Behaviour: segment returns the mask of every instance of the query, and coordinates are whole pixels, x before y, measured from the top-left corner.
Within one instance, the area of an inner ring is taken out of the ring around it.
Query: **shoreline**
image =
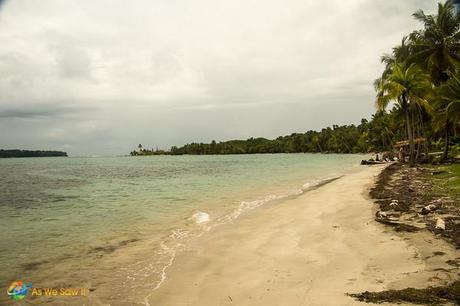
[[[154,223],[145,227],[133,220],[128,227],[131,231],[127,233],[122,226],[112,240],[96,239],[89,245],[81,244],[74,252],[62,253],[57,252],[46,258],[31,258],[18,264],[17,270],[20,279],[33,282],[35,286],[57,287],[62,285],[87,287],[91,292],[89,297],[65,301],[58,297],[47,297],[31,296],[30,301],[38,303],[46,302],[51,305],[57,305],[64,302],[70,305],[79,305],[86,302],[97,305],[121,305],[119,303],[137,305],[162,282],[169,269],[176,252],[180,253],[189,240],[194,240],[196,236],[210,232],[228,222],[235,224],[235,220],[253,210],[258,212],[264,206],[275,206],[289,199],[293,199],[342,175],[362,168],[356,162],[360,156],[324,158],[313,158],[300,156],[289,158],[284,157],[278,158],[250,159],[250,164],[244,159],[231,159],[234,164],[245,164],[256,169],[263,168],[257,165],[266,163],[273,164],[272,160],[281,160],[283,165],[271,168],[263,167],[264,172],[256,171],[253,177],[260,178],[262,183],[257,183],[249,176],[245,176],[250,185],[231,189],[226,193],[220,192],[201,197],[201,205],[195,209],[184,209],[184,213],[170,214],[172,222],[165,222],[165,226],[158,226]],[[244,179],[245,171],[235,171],[237,177]],[[217,169],[229,163],[225,161],[216,165]],[[203,216],[208,217],[209,222],[200,222]],[[127,191],[132,192],[131,184],[127,183]],[[17,278],[6,275],[9,282]],[[310,165],[312,160],[319,162],[314,166]],[[7,301],[7,297],[2,297],[0,301]],[[324,160],[325,166],[318,164]],[[291,166],[301,164],[301,168]],[[149,202],[155,200],[148,197]],[[87,233],[92,233],[88,228]]]
[[[191,242],[177,256],[167,270],[164,284],[145,298],[145,305],[252,305],[257,302],[266,305],[363,305],[345,294],[403,288],[405,283],[417,287],[426,287],[425,277],[434,274],[438,264],[437,260],[426,261],[428,249],[423,247],[424,240],[429,238],[429,233],[416,233],[416,238],[404,237],[391,231],[374,220],[375,206],[367,193],[384,166],[363,167],[359,172],[347,175],[292,199],[287,199],[277,205],[262,207],[243,216],[236,221],[209,232]],[[438,241],[440,249],[453,256],[457,253],[446,244]]]

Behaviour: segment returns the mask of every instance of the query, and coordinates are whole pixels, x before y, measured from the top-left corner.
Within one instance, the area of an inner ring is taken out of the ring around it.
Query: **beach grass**
[[[433,170],[438,172],[439,174],[432,175],[430,179],[432,183],[432,193],[438,195],[451,197],[454,201],[458,205],[460,198],[460,163],[447,165],[439,166],[430,166]],[[435,171],[431,173],[436,173]]]

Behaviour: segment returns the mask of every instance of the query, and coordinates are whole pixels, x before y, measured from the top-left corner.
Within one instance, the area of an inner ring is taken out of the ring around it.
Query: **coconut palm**
[[[429,76],[423,72],[421,68],[415,64],[394,63],[391,68],[391,72],[387,77],[380,80],[376,85],[377,94],[376,103],[378,110],[384,110],[388,106],[390,102],[396,102],[403,111],[405,116],[405,122],[410,148],[409,155],[411,166],[415,161],[414,132],[414,114],[419,107],[430,108],[426,99],[431,89],[431,84],[429,80]]]
[[[438,86],[448,81],[451,76],[460,62],[460,15],[456,11],[452,0],[447,2],[438,4],[438,10],[436,15],[426,15],[422,9],[413,14],[416,19],[423,23],[424,27],[422,30],[414,31],[409,37],[410,54],[409,59],[418,63],[430,74],[433,84]],[[447,158],[449,146],[448,142],[451,124],[440,109],[438,109],[440,102],[438,100],[434,115],[438,130],[442,127],[444,131],[445,144],[443,157]]]
[[[436,89],[436,94],[433,98],[433,107],[435,110],[433,120],[434,128],[438,130],[444,130],[444,146],[443,159],[447,159],[449,150],[449,140],[450,130],[455,127],[460,119],[460,73],[457,73],[451,77],[448,81]]]
[[[439,85],[449,79],[450,73],[454,72],[456,65],[460,63],[460,14],[456,13],[453,3],[450,1],[438,4],[438,11],[436,15],[426,15],[422,9],[413,14],[414,18],[423,23],[424,27],[423,30],[415,31],[409,35],[411,53],[410,57],[411,61],[415,61],[425,69],[430,74],[432,81],[435,85]]]
[[[402,39],[401,44],[393,48],[391,54],[385,54],[381,57],[381,61],[385,66],[384,70],[381,77],[375,80],[374,85],[376,87],[378,87],[380,82],[384,79],[388,78],[391,73],[393,68],[396,63],[406,63],[410,58],[410,54],[411,50],[408,44],[408,39],[406,36]]]

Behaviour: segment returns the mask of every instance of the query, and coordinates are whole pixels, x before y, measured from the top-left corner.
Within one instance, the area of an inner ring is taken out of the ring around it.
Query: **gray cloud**
[[[358,123],[361,117],[370,117],[373,111],[373,79],[381,72],[380,55],[399,42],[402,36],[419,26],[410,16],[416,9],[435,10],[436,1],[429,0],[383,0],[317,1],[293,0],[288,3],[280,0],[236,0],[232,1],[214,0],[157,1],[87,0],[47,0],[37,1],[14,0],[0,6],[0,128],[9,132],[0,134],[0,147],[16,147],[64,149],[73,154],[124,154],[140,142],[147,146],[167,147],[185,142],[233,139],[254,136],[270,137],[313,129],[336,123]]]
[[[34,119],[41,118],[49,120],[55,119],[61,117],[68,117],[66,118],[78,117],[79,114],[83,114],[93,110],[89,107],[83,106],[84,107],[60,103],[62,104],[44,104],[28,105],[28,103],[24,103],[23,105],[13,106],[4,106],[0,105],[0,118],[7,119]]]

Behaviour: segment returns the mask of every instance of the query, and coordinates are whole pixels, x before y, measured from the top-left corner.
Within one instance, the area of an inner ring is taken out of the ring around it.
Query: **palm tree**
[[[372,144],[374,149],[378,149],[382,151],[385,151],[392,147],[392,139],[394,135],[393,131],[391,130],[391,126],[389,121],[391,117],[383,110],[378,110],[372,117],[372,118],[369,130],[369,139]]]
[[[411,59],[420,65],[430,74],[432,81],[435,85],[439,85],[449,79],[449,75],[454,72],[456,65],[460,63],[460,14],[456,13],[455,8],[451,0],[446,3],[438,3],[438,11],[436,15],[426,15],[422,9],[413,14],[414,18],[424,24],[423,30],[415,31],[409,35],[410,41]]]
[[[413,115],[417,108],[422,107],[429,108],[426,98],[431,89],[431,85],[428,74],[427,76],[418,65],[414,64],[409,65],[395,62],[391,68],[391,73],[385,78],[380,79],[376,84],[377,95],[376,102],[378,110],[385,110],[389,103],[393,101],[397,103],[404,113],[406,126],[410,149],[409,155],[410,159],[410,164],[413,165],[415,161],[414,132],[413,125],[414,121]]]
[[[401,44],[393,48],[391,54],[385,54],[381,57],[381,61],[385,66],[384,70],[381,77],[375,80],[374,85],[376,87],[378,87],[380,82],[384,79],[387,79],[392,72],[393,68],[396,63],[406,63],[409,59],[411,50],[407,42],[408,38],[406,36],[402,39]]]
[[[433,107],[436,111],[433,117],[433,121],[435,129],[440,130],[444,129],[444,134],[445,140],[443,156],[444,160],[448,158],[449,146],[449,132],[451,128],[454,128],[460,119],[460,73],[458,72],[451,77],[448,81],[436,89],[436,94],[433,99]]]
[[[408,60],[412,62],[416,62],[425,70],[430,74],[431,80],[436,87],[448,81],[450,77],[460,62],[460,14],[457,13],[453,1],[447,1],[443,4],[439,2],[438,7],[437,15],[427,15],[421,9],[412,15],[424,25],[424,29],[412,32],[409,36],[409,42],[408,46],[410,50]],[[436,112],[434,113],[437,129],[444,129],[444,137],[446,142],[448,142],[451,122],[444,117],[442,110],[441,113]],[[445,143],[443,158],[447,158],[449,146],[449,144]],[[440,110],[439,107],[440,102],[438,100],[435,110]]]

